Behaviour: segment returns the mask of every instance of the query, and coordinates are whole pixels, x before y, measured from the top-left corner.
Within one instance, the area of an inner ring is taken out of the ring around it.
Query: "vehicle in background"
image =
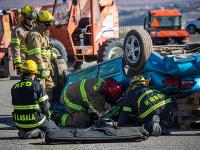
[[[59,52],[63,58],[63,59],[68,60],[68,65],[76,69],[80,68],[83,61],[87,61],[96,60],[99,62],[114,58],[118,56],[122,56],[123,52],[122,48],[123,46],[122,42],[119,38],[119,24],[118,9],[115,0],[70,0],[66,1],[62,0],[55,0],[54,5],[44,7],[41,9],[46,9],[50,10],[53,14],[56,20],[56,25],[52,28],[50,28],[51,36],[51,41],[53,45]]]
[[[9,47],[9,46],[11,39],[11,31],[13,27],[17,24],[18,20],[18,14],[19,16],[18,10],[14,9],[9,9],[11,10],[5,10],[1,11],[0,16],[0,77],[8,77],[12,74],[14,69],[13,67],[13,63],[12,58],[11,51]]]
[[[185,22],[185,28],[190,34],[194,34],[198,31],[199,33],[200,29],[200,18],[196,18],[198,19],[189,20]]]
[[[182,22],[181,18],[182,18],[181,14],[179,10],[173,10],[162,9],[158,10],[152,10],[148,11],[144,20],[144,29],[148,31],[153,41],[153,44],[156,45],[176,44],[184,44],[188,42],[189,42],[188,32],[186,30],[182,29]]]

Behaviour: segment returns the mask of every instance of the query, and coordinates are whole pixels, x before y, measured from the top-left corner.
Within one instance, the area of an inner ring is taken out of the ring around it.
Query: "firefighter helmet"
[[[106,79],[103,85],[103,89],[102,87],[104,93],[105,93],[108,99],[107,98],[108,102],[108,103],[113,104],[115,104],[118,99],[119,99],[122,94],[122,88],[120,84],[115,80],[113,78],[110,78]]]
[[[32,19],[36,19],[37,15],[37,11],[31,6],[29,5],[24,6],[21,10],[21,13],[24,17]]]
[[[144,78],[144,77],[140,75],[135,75],[137,76],[132,77],[130,81],[130,85],[133,86],[138,84],[142,84],[146,86],[149,84],[149,80]]]
[[[22,67],[22,72],[26,73],[30,73],[37,74],[38,70],[36,62],[32,60],[29,60],[25,61],[25,62]]]
[[[42,22],[49,26],[51,26],[55,24],[55,21],[53,16],[49,11],[45,10],[44,11],[40,11],[38,14],[38,18],[37,16],[38,21]]]

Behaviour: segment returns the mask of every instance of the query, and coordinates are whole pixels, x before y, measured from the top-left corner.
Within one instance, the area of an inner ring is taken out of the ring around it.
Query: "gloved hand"
[[[44,79],[49,76],[50,76],[50,71],[46,70],[43,70],[41,73],[41,78]]]
[[[57,58],[57,54],[54,52],[52,52],[51,57],[52,61],[53,60]]]

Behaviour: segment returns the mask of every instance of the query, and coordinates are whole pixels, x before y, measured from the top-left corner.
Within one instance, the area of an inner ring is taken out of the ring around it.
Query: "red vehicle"
[[[153,44],[157,45],[176,44],[184,44],[189,41],[188,34],[188,32],[187,31],[182,29],[181,14],[178,10],[172,10],[162,9],[160,10],[150,10],[147,14],[144,21],[144,29],[148,31],[153,41]]]

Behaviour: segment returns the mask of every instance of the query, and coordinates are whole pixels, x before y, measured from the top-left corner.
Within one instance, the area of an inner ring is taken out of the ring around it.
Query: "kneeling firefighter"
[[[93,78],[91,79],[84,79],[73,83],[67,86],[63,91],[61,98],[61,103],[65,105],[69,113],[62,114],[60,118],[61,124],[62,126],[81,127],[86,127],[92,124],[94,120],[99,118],[103,116],[102,115],[106,110],[105,104],[109,104],[114,105],[118,99],[119,99],[122,94],[122,88],[120,84],[115,80],[113,78],[109,78],[105,80],[101,78]]]
[[[150,82],[142,76],[138,75],[138,76],[133,77],[130,82],[130,84],[125,94],[125,100],[122,109],[122,111],[119,116],[118,125],[122,126],[128,123],[130,115],[135,115],[136,119],[136,125],[140,126],[143,125],[146,130],[152,135],[157,136],[161,135],[161,133],[166,134],[168,127],[168,123],[170,116],[170,110],[172,105],[172,99],[170,98],[166,98],[166,96],[159,91],[156,90],[151,87],[147,86]]]
[[[12,100],[12,104],[14,108],[12,115],[16,126],[19,130],[18,134],[20,138],[28,139],[29,138],[36,138],[40,136],[43,132],[40,130],[44,131],[54,129],[58,129],[58,128],[53,121],[49,119],[50,117],[48,98],[44,89],[42,85],[36,80],[37,68],[37,63],[32,60],[26,60],[22,67],[22,72],[21,81],[17,83],[13,86],[11,90]]]

